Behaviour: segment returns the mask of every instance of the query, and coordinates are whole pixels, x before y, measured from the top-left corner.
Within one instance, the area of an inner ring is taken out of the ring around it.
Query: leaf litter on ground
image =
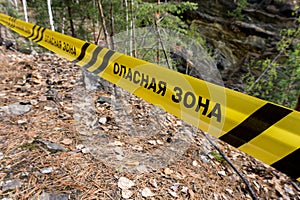
[[[127,93],[121,93],[122,97],[117,99],[105,90],[93,91],[88,102],[94,109],[91,116],[85,116],[89,124],[80,124],[76,121],[73,92],[80,78],[80,71],[79,67],[70,62],[49,53],[45,53],[38,55],[27,55],[6,50],[0,50],[0,107],[3,111],[8,107],[23,102],[31,107],[17,112],[10,112],[4,115],[0,115],[0,151],[1,155],[0,164],[0,199],[6,198],[15,199],[32,199],[60,195],[67,199],[116,199],[127,198],[140,199],[144,198],[167,199],[251,199],[244,184],[241,180],[225,162],[221,162],[209,153],[215,151],[208,143],[203,136],[196,131],[191,131],[183,121],[165,113],[151,113],[153,106]],[[300,199],[299,183],[270,167],[216,139],[221,148],[248,179],[258,197],[262,199]],[[172,140],[176,141],[176,135],[185,130],[193,133],[187,145],[182,141],[173,145],[182,144],[183,151],[170,151],[173,147],[168,141]],[[118,109],[123,97],[127,100],[126,115]],[[96,149],[101,145],[113,151],[104,155]],[[63,151],[52,151],[49,147],[49,143],[62,147]],[[151,160],[145,161],[140,159],[153,158],[152,162],[161,162],[161,164],[151,165]],[[120,159],[115,166],[109,160]],[[170,155],[171,159],[161,156],[165,152]],[[105,101],[96,101],[100,97],[107,97]],[[93,122],[87,117],[101,119]],[[119,182],[127,177],[127,182]],[[7,183],[16,183],[12,187]],[[135,163],[128,166],[124,163]],[[137,130],[136,134],[131,130]],[[125,157],[129,155],[134,157]]]

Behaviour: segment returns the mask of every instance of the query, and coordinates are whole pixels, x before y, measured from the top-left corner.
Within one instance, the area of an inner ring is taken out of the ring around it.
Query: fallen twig
[[[224,153],[212,139],[204,132],[200,130],[201,134],[205,136],[205,137],[216,150],[221,154],[224,159],[233,169],[240,177],[246,185],[246,186],[250,193],[251,198],[254,200],[258,200],[258,198],[250,185],[249,181],[245,178],[245,177],[234,165]]]

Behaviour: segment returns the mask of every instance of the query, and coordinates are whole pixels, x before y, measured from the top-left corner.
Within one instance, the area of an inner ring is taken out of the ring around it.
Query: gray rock
[[[67,200],[69,199],[69,195],[67,194],[53,194],[44,192],[40,197],[39,200]]]
[[[17,115],[21,115],[26,113],[30,111],[32,107],[31,105],[26,104],[24,105],[20,103],[15,103],[13,104],[12,104],[8,106],[6,106],[0,107],[0,116]]]
[[[98,103],[102,104],[107,103],[112,105],[116,107],[117,108],[119,108],[121,105],[111,99],[111,98],[103,96],[99,96],[97,100],[95,101]]]
[[[8,190],[13,190],[17,188],[20,188],[22,184],[20,181],[14,179],[12,180],[8,180],[3,182],[2,189],[3,192],[10,191]]]
[[[209,163],[209,158],[207,156],[200,154],[199,156],[202,161],[206,163]]]
[[[148,173],[149,171],[147,167],[148,166],[142,165],[138,165],[136,168],[138,172],[143,173]]]
[[[83,81],[85,85],[85,87],[87,91],[100,90],[104,90],[109,91],[109,83],[103,79],[96,75],[87,71],[83,71]]]
[[[62,151],[65,152],[67,151],[67,149],[60,145],[52,142],[50,142],[45,140],[37,139],[34,141],[45,145],[48,150],[52,152]]]
[[[116,147],[114,150],[115,154],[120,155],[124,155],[124,153],[122,147]]]

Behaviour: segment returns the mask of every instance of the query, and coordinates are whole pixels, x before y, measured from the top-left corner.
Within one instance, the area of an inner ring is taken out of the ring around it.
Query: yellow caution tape
[[[176,72],[142,60],[135,58],[65,35],[50,30],[0,13],[0,23],[29,39],[67,59],[77,64],[87,70],[119,86],[195,126],[222,140],[283,172],[291,177],[300,181],[300,113],[273,103],[256,98]]]

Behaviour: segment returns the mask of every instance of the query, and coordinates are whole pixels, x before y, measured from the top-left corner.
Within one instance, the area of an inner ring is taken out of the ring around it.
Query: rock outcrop
[[[231,80],[234,75],[244,71],[243,65],[251,59],[262,59],[267,57],[271,57],[277,53],[276,45],[280,38],[280,30],[291,28],[296,26],[297,12],[295,13],[295,7],[299,2],[291,0],[282,1],[266,0],[249,0],[247,6],[242,8],[239,16],[230,17],[229,13],[234,13],[234,10],[238,8],[237,0],[221,0],[207,1],[193,0],[199,4],[197,11],[187,13],[187,17],[202,35],[206,41],[209,49],[211,49],[213,56],[220,70],[225,81]]]

